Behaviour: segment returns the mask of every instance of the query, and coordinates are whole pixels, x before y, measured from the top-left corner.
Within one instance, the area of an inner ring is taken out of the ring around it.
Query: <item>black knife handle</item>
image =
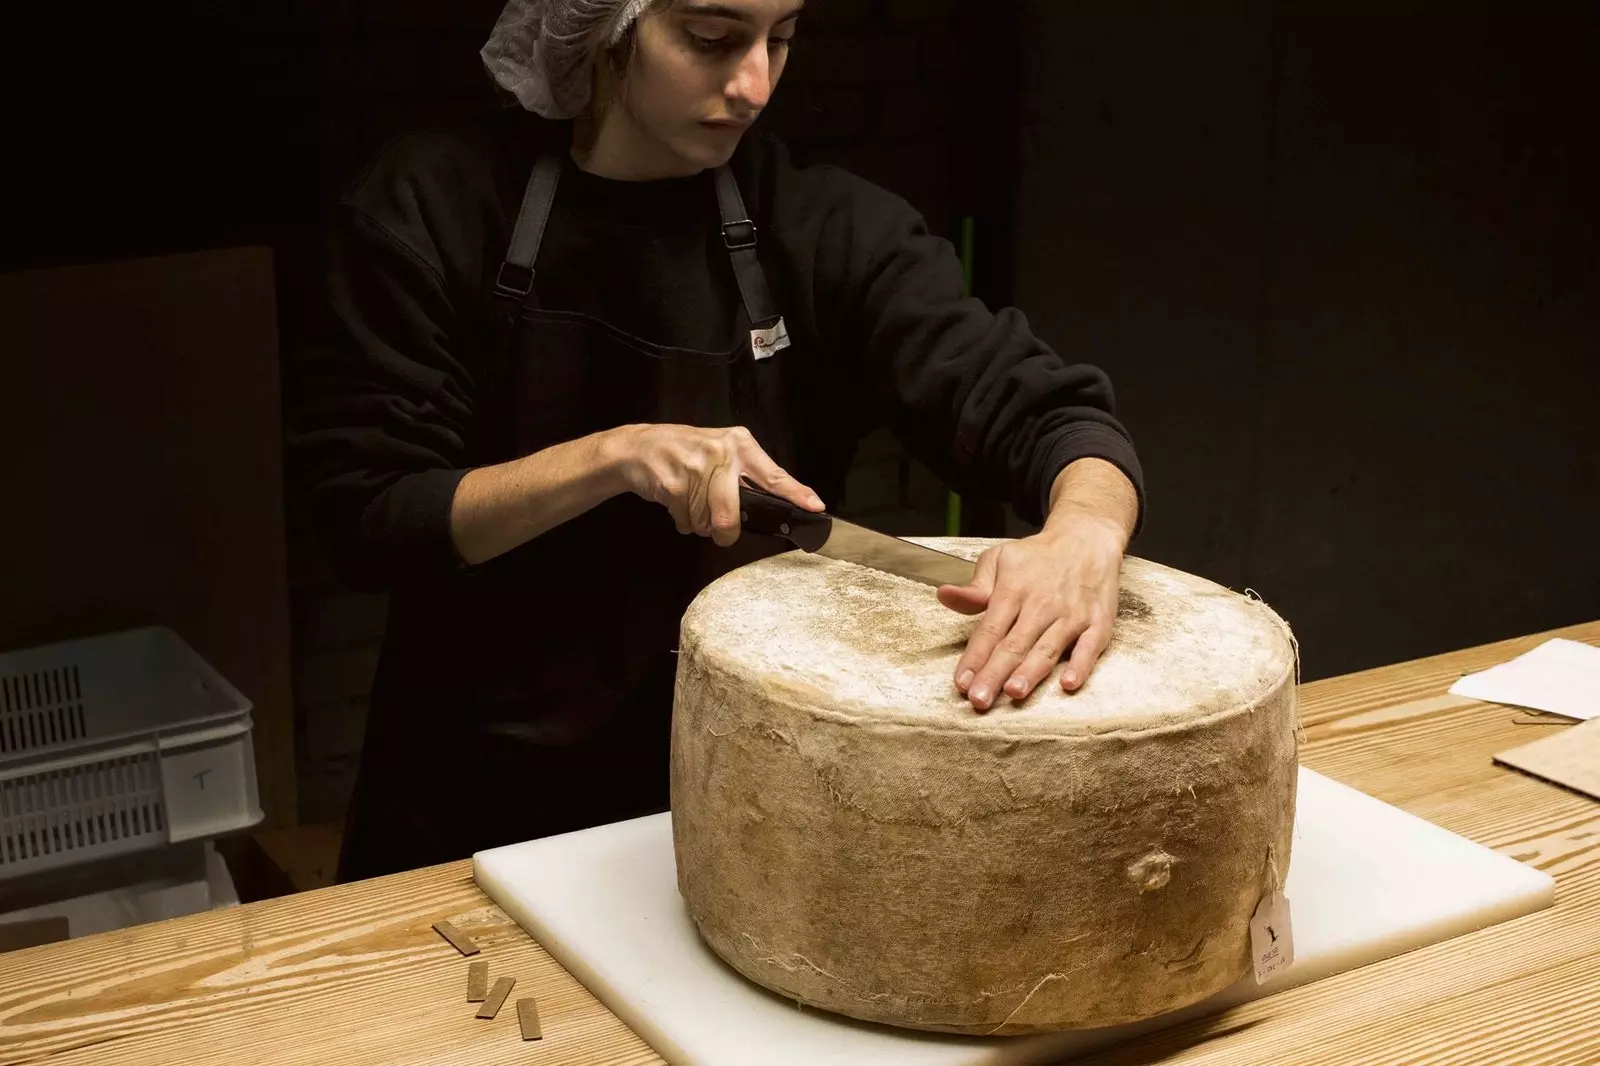
[[[741,524],[743,531],[780,537],[789,541],[802,550],[813,553],[825,544],[831,532],[831,517],[825,512],[812,512],[799,507],[782,498],[741,482],[740,492]]]

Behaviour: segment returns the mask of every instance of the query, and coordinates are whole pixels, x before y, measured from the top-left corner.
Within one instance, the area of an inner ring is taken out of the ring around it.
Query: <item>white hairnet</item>
[[[498,84],[516,96],[524,108],[552,119],[572,118],[581,112],[588,103],[592,85],[590,64],[596,42],[607,48],[617,43],[625,31],[654,0],[509,0],[480,53],[486,68]]]

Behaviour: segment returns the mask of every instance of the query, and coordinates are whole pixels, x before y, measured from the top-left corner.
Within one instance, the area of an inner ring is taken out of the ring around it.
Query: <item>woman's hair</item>
[[[579,144],[586,144],[591,140],[602,109],[614,103],[626,107],[626,97],[615,92],[623,83],[636,57],[639,20],[650,14],[669,9],[676,0],[652,0],[609,46],[597,37],[592,46],[591,90],[587,101],[576,119]]]
[[[642,15],[670,6],[672,0],[508,0],[480,54],[494,82],[514,96],[523,107],[549,118],[574,117],[589,107],[598,66],[617,76],[624,74],[633,55],[634,25]]]
[[[597,38],[594,50],[595,74],[595,87],[586,110],[593,112],[598,102],[600,85],[599,68],[602,63],[606,64],[612,84],[619,83],[626,75],[636,55],[639,20],[648,15],[669,9],[676,0],[653,0],[622,32],[618,39],[608,47]]]

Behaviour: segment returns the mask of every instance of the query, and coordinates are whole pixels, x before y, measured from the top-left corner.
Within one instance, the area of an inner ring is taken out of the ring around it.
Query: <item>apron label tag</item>
[[[777,323],[769,329],[754,329],[750,331],[752,351],[755,359],[760,360],[782,351],[791,344],[785,321],[780,317]]]

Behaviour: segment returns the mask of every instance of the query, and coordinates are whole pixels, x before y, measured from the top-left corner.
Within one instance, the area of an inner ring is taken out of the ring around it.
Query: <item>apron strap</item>
[[[766,329],[775,325],[779,320],[756,250],[757,240],[756,226],[749,216],[732,172],[724,165],[714,171],[717,196],[722,223],[722,236],[728,251],[748,316],[754,329]]]
[[[520,301],[526,298],[532,290],[535,263],[552,207],[563,164],[558,154],[545,154],[538,157],[527,185],[509,246],[495,283],[495,295]]]
[[[756,251],[756,226],[749,216],[733,173],[725,165],[714,170],[722,233],[753,333],[781,332],[781,317],[776,309]],[[534,282],[534,266],[553,204],[563,164],[560,153],[546,153],[537,159],[525,191],[506,256],[495,279],[494,296],[520,303],[530,295]]]

